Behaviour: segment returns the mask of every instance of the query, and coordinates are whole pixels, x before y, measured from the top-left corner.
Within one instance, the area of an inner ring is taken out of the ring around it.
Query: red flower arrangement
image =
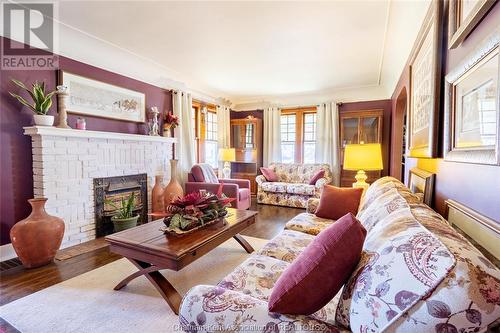
[[[169,112],[165,114],[164,119],[164,124],[171,128],[176,128],[178,125],[179,127],[179,120],[177,116],[173,115],[173,113],[171,112]]]
[[[236,199],[226,197],[222,192],[223,184],[220,184],[217,194],[206,192],[196,192],[190,193],[181,198],[179,198],[173,202],[166,208],[166,212],[164,220],[166,227],[162,231],[175,234],[181,234],[189,232],[199,228],[216,222],[227,215],[227,208],[230,207],[230,203]]]

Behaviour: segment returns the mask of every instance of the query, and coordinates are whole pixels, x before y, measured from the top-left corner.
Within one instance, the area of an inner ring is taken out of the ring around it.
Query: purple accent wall
[[[441,214],[445,215],[445,200],[453,199],[495,220],[500,223],[500,208],[499,201],[500,181],[500,166],[493,166],[465,163],[449,162],[439,158],[435,159],[420,159],[408,158],[405,167],[405,174],[411,168],[417,166],[422,169],[436,173],[434,204],[435,209]],[[490,34],[497,28],[500,21],[500,1],[496,4],[476,27],[463,43],[456,48],[448,51],[445,44],[444,50],[444,62],[445,74],[452,70]],[[398,97],[403,90],[409,91],[409,70],[407,65],[403,71],[392,97],[393,110],[396,110],[395,106]],[[440,108],[441,118],[445,109]],[[445,28],[447,24],[445,19]],[[442,146],[442,139],[440,145]]]
[[[2,245],[10,242],[9,232],[11,227],[18,221],[30,214],[30,207],[26,200],[33,197],[32,155],[30,137],[24,135],[22,127],[32,125],[32,113],[7,93],[10,91],[19,93],[20,89],[10,82],[11,77],[20,80],[29,86],[34,80],[45,81],[47,89],[54,89],[57,84],[57,71],[0,70],[0,104],[1,108],[0,119],[0,164],[1,168],[0,183],[2,190],[0,196],[0,240]],[[160,111],[172,111],[172,100],[170,91],[127,77],[92,66],[64,57],[60,57],[60,69],[93,79],[145,93],[147,109],[156,105]],[[92,130],[139,134],[144,134],[146,130],[145,124],[141,124],[116,120],[95,117],[85,116],[88,130]],[[69,114],[68,119],[69,125],[74,128],[78,116]],[[57,97],[53,98],[54,103],[49,114],[56,114]],[[4,42],[2,36],[0,41]]]

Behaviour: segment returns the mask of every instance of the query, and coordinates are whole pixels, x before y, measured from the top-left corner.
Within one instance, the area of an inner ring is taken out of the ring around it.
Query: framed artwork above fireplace
[[[68,113],[107,118],[133,122],[145,123],[146,111],[146,98],[144,93],[113,85],[61,70],[59,73],[59,85],[67,86],[69,95],[66,107]]]

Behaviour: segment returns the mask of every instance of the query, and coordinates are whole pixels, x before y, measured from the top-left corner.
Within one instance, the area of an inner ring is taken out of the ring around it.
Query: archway
[[[406,87],[403,87],[396,100],[395,110],[393,113],[392,140],[391,151],[391,176],[392,176],[404,182],[405,157],[407,152],[406,132],[407,124],[407,108],[408,104],[407,97],[407,91]]]

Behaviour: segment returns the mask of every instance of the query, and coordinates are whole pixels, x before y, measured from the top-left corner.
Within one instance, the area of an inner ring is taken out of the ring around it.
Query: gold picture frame
[[[144,93],[125,88],[93,79],[66,71],[60,70],[58,79],[59,85],[67,86],[69,95],[66,104],[67,112],[80,115],[98,117],[138,123],[144,123],[146,120],[146,97]]]
[[[500,165],[500,32],[496,31],[488,37],[455,68],[445,78],[444,152],[445,160],[458,162],[495,165]]]
[[[474,29],[481,20],[497,1],[498,0],[451,0],[449,3],[449,27],[448,48],[453,49],[460,45]]]
[[[408,137],[409,157],[428,158],[432,158],[437,157],[437,149],[438,127],[440,101],[441,73],[443,22],[442,18],[443,8],[443,2],[438,0],[434,0],[431,4],[418,35],[417,39],[411,54],[409,63],[410,71],[409,98]]]
[[[434,190],[435,174],[415,167],[415,168],[410,169],[409,180],[409,187],[412,192],[417,195],[421,196],[422,202],[431,207],[432,203]]]

